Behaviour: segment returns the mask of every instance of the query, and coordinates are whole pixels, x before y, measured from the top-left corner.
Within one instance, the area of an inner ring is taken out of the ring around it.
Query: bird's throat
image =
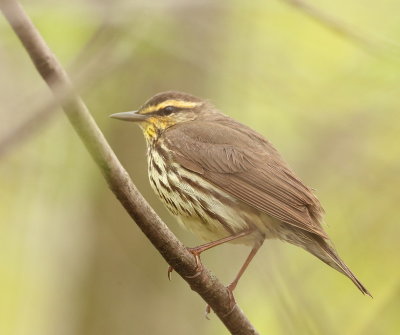
[[[144,122],[140,124],[140,125],[143,131],[145,137],[148,142],[151,143],[158,139],[158,138],[164,130],[173,125],[174,123],[173,121],[167,118],[150,118]]]

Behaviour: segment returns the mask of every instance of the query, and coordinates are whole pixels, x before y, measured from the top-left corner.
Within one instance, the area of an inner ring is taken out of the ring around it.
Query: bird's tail
[[[350,279],[357,287],[362,293],[371,297],[372,296],[365,286],[360,282],[347,266],[338,255],[334,248],[329,244],[329,241],[324,240],[322,237],[313,235],[315,243],[308,244],[305,249],[317,257],[330,266],[342,273]]]

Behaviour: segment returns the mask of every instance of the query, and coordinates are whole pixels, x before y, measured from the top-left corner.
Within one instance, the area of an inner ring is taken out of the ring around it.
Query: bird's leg
[[[191,248],[187,248],[188,251],[194,255],[196,263],[196,273],[192,276],[189,277],[191,278],[195,277],[201,274],[203,267],[203,266],[200,259],[200,254],[205,251],[212,248],[217,246],[231,241],[248,235],[255,231],[253,230],[255,229],[249,229],[239,233],[233,234],[224,238],[214,241],[195,247]],[[173,270],[174,269],[170,266],[169,265],[168,272],[168,277],[170,281],[171,279],[171,274]]]
[[[235,278],[227,287],[229,293],[232,311],[236,303],[234,298],[233,291],[236,287],[238,283],[238,282],[250,263],[262,245],[263,244],[263,240],[261,241],[257,241],[253,247],[250,253],[243,264]],[[208,315],[211,311],[211,309],[209,305],[207,305],[206,310],[206,317],[208,320]]]
[[[196,264],[196,268],[197,272],[201,271],[203,267],[203,266],[200,259],[200,254],[205,251],[212,248],[231,241],[248,235],[254,231],[255,230],[248,230],[235,234],[231,235],[221,239],[214,241],[195,247],[191,248],[187,248],[189,252],[193,254],[195,256]]]
[[[227,287],[229,291],[233,292],[233,291],[236,287],[238,283],[238,282],[250,263],[262,245],[263,243],[263,241],[259,242],[258,240],[255,245],[253,247],[250,253],[243,264],[235,278]]]

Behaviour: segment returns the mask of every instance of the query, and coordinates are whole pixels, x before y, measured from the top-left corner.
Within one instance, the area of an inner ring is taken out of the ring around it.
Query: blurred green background
[[[400,176],[400,44],[400,2],[395,0],[375,1],[312,1],[320,16],[327,16],[330,26],[312,18],[302,10],[279,0],[233,1],[38,1],[22,3],[44,37],[67,69],[105,135],[143,194],[184,243],[191,247],[202,242],[180,228],[151,191],[147,179],[144,141],[138,126],[109,119],[109,114],[137,108],[149,97],[160,91],[173,89],[185,91],[211,100],[224,112],[261,132],[273,142],[301,178],[315,189],[326,210],[327,230],[344,260],[373,294],[374,299],[363,296],[349,280],[302,250],[276,241],[267,241],[238,286],[235,298],[261,334],[398,334],[400,330],[399,202]],[[131,220],[109,190],[99,172],[62,112],[53,108],[50,94],[5,20],[0,19],[0,335],[201,334],[226,334],[226,330],[213,314],[208,322],[204,317],[205,303],[174,273],[172,283],[166,279],[167,265]],[[224,282],[229,283],[247,255],[249,248],[227,244],[203,255],[204,263]]]

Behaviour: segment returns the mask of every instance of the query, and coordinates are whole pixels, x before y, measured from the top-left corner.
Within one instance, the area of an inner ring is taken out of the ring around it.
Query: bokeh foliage
[[[327,230],[343,258],[373,294],[375,299],[362,296],[350,281],[299,249],[276,241],[267,241],[235,292],[237,301],[262,334],[396,334],[399,330],[400,288],[398,203],[400,182],[400,115],[399,111],[400,45],[399,2],[392,0],[369,3],[360,0],[331,2],[324,0],[311,2],[319,9],[364,38],[365,44],[340,34],[283,1],[89,1],[50,1],[22,2],[48,43],[69,71],[97,121],[140,190],[180,238],[189,246],[201,243],[177,225],[153,194],[147,181],[144,141],[138,127],[108,119],[109,114],[136,108],[148,97],[159,91],[177,89],[211,99],[221,110],[260,131],[274,143],[305,182],[314,187],[326,210]],[[171,284],[166,278],[166,264],[131,221],[108,189],[70,125],[59,110],[43,118],[39,117],[30,134],[16,134],[27,137],[0,159],[0,334],[86,334],[225,334],[225,330],[216,317],[207,322],[203,316],[204,303],[175,275]],[[51,97],[5,20],[0,17],[0,135],[6,134],[50,103]],[[232,279],[248,251],[246,247],[228,245],[209,252],[202,259],[225,283]]]

